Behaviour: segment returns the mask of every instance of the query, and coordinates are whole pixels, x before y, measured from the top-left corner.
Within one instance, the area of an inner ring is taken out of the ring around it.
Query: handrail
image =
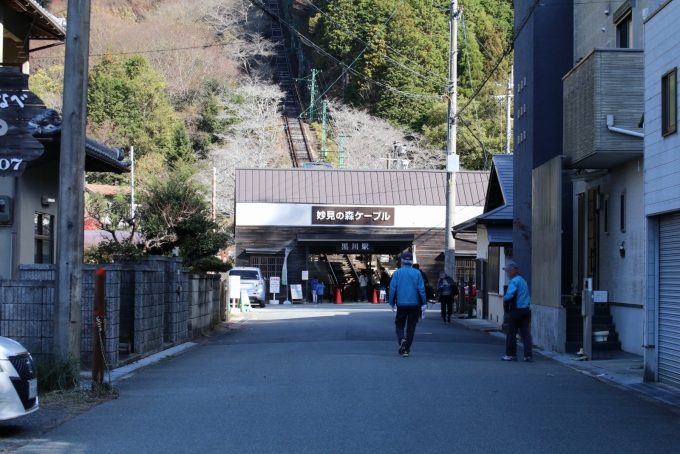
[[[354,265],[352,260],[350,259],[348,254],[345,254],[345,259],[349,262],[350,266],[351,269],[357,282],[359,282],[359,276]]]
[[[328,255],[326,254],[324,254],[325,259],[327,264],[330,271],[330,273],[333,277],[334,283],[334,285],[339,285],[339,280],[338,280],[336,275],[335,274],[332,266],[330,261],[328,259]]]

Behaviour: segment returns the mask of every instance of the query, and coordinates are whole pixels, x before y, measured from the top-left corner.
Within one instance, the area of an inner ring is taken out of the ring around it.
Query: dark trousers
[[[406,339],[406,347],[407,351],[410,350],[415,334],[416,325],[421,315],[421,309],[419,305],[412,306],[397,306],[396,316],[395,321],[397,338],[400,343],[402,339]],[[406,335],[404,335],[404,328],[406,328]]]
[[[367,286],[361,286],[360,289],[361,295],[360,297],[362,301],[367,301]]]
[[[530,309],[514,309],[510,311],[508,319],[508,331],[506,341],[506,356],[516,356],[517,346],[517,342],[516,335],[519,329],[524,347],[524,356],[528,357],[532,356],[531,318],[531,313]]]
[[[439,299],[441,306],[441,315],[444,320],[451,317],[453,313],[453,294],[449,295],[440,295]]]

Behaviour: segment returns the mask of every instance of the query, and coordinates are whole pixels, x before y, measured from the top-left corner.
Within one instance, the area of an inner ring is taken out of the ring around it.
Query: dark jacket
[[[390,283],[390,278],[389,274],[385,271],[384,270],[381,274],[380,279],[380,286],[383,287],[389,287]]]

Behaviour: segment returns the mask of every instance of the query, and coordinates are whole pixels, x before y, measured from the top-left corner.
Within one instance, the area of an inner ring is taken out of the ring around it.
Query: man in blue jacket
[[[510,262],[503,268],[510,280],[508,286],[508,288],[503,298],[505,311],[509,314],[508,321],[508,331],[506,339],[506,355],[501,358],[504,361],[517,361],[516,351],[517,349],[517,342],[516,335],[518,330],[520,331],[522,340],[524,347],[524,361],[533,363],[532,350],[531,323],[530,296],[527,282],[521,277],[517,266],[515,262]]]
[[[404,252],[401,259],[402,267],[393,273],[390,283],[389,304],[394,312],[396,304],[396,316],[395,320],[396,332],[399,344],[399,354],[405,357],[409,356],[417,322],[427,306],[427,300],[424,283],[421,272],[412,268],[413,256],[411,252]],[[406,326],[406,336],[403,334]]]

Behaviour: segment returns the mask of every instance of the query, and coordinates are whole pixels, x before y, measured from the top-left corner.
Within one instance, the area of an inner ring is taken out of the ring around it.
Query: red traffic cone
[[[377,291],[375,288],[373,291],[372,302],[372,304],[379,304],[377,293]]]
[[[336,304],[343,304],[342,299],[340,288],[336,288],[335,303]]]

